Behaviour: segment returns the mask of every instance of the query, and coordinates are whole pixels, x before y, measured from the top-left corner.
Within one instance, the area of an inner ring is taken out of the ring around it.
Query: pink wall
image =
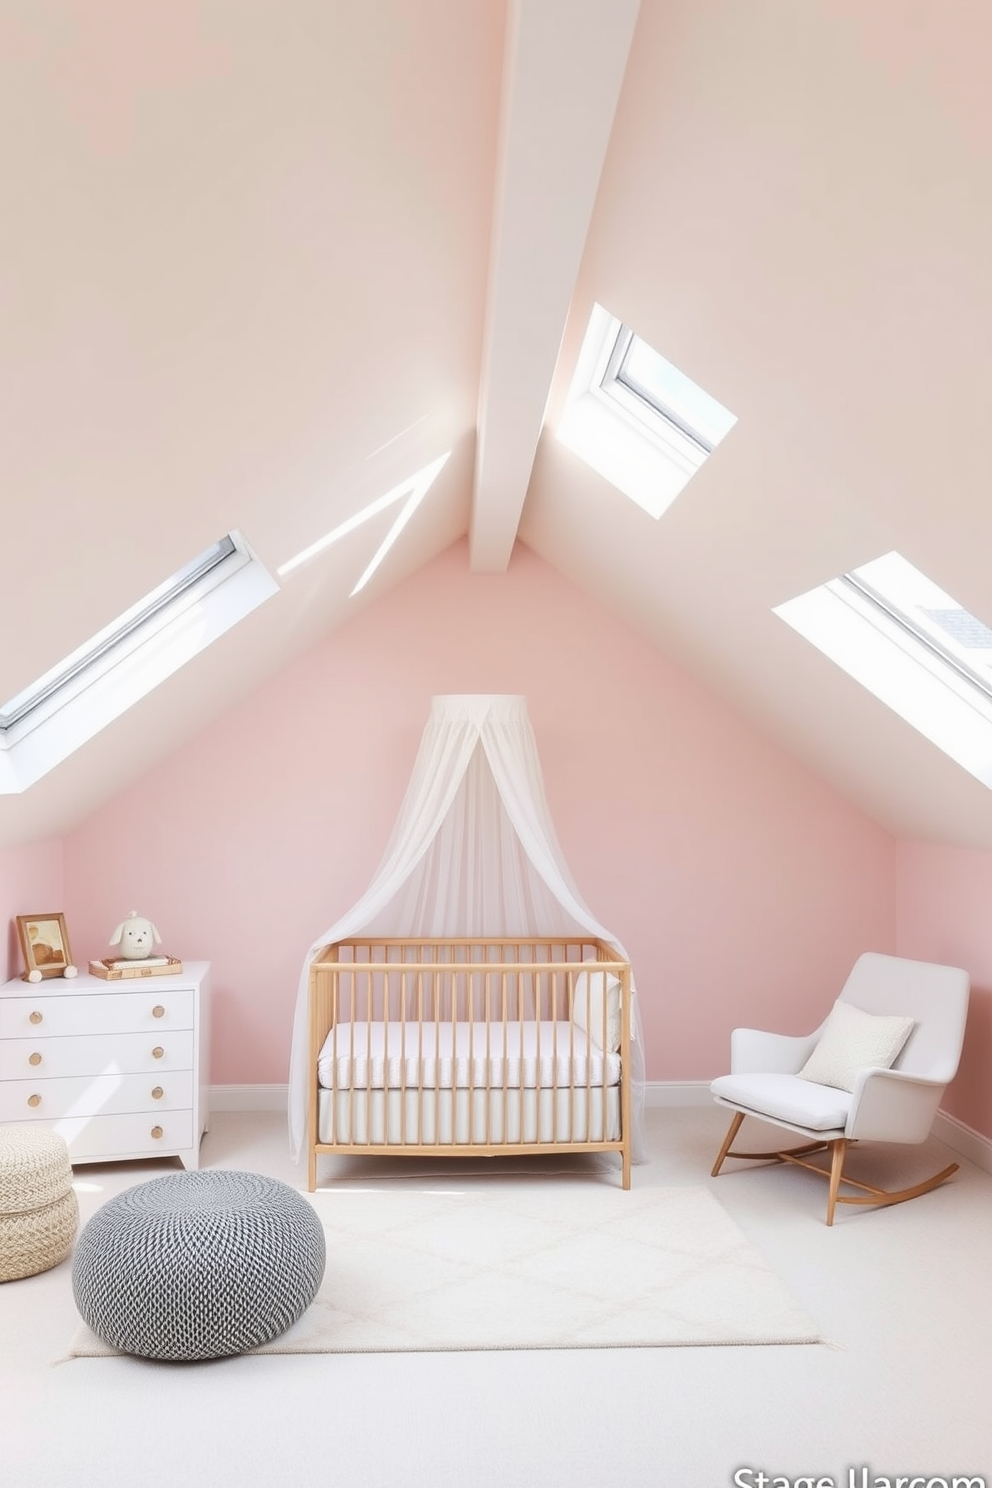
[[[631,951],[641,992],[650,1079],[700,1079],[726,1068],[730,1027],[743,1020],[803,1032],[817,1022],[861,949],[895,949],[893,839],[520,544],[506,576],[472,574],[462,541],[344,626],[65,839],[66,907],[77,960],[102,955],[112,928],[132,907],[156,920],[169,953],[212,960],[217,995],[212,1079],[219,1084],[286,1080],[292,1005],[306,947],[363,891],[383,850],[410,772],[432,693],[517,691],[527,695],[557,832],[584,897]]]
[[[985,1136],[992,1136],[992,1084],[989,1079],[989,1056],[992,1049],[992,934],[990,930],[990,906],[992,902],[992,855],[984,852],[906,840],[897,844],[897,941],[899,954],[963,967],[971,973],[972,985],[965,1045],[959,1072],[941,1104],[946,1111]]]
[[[0,923],[7,927],[7,934],[0,939],[0,982],[19,975],[24,968],[16,931],[15,916],[63,910],[63,852],[61,842],[50,841],[12,849],[0,850]],[[67,923],[70,933],[70,948],[74,957],[78,954],[71,936],[71,924]]]

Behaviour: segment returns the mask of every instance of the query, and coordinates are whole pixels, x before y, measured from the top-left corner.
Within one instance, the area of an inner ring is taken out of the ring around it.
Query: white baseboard
[[[237,1112],[288,1111],[288,1086],[284,1084],[213,1085],[210,1089],[210,1108],[215,1111]]]
[[[959,1155],[964,1157],[986,1172],[992,1173],[992,1139],[981,1134],[949,1114],[939,1111],[936,1116],[932,1130],[934,1136]]]
[[[284,1084],[241,1084],[212,1086],[210,1093],[211,1110],[230,1112],[286,1112],[288,1102],[288,1086]],[[992,1173],[992,1140],[971,1128],[956,1118],[939,1111],[933,1125],[933,1135],[954,1151],[987,1172]],[[700,1107],[712,1104],[708,1080],[694,1081],[654,1081],[645,1083],[645,1107],[650,1108]]]

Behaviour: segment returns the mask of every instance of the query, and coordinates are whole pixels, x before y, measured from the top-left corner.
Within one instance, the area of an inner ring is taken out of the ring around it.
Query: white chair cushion
[[[851,1003],[837,1000],[829,1014],[820,1037],[810,1056],[798,1073],[800,1079],[852,1092],[858,1072],[867,1068],[890,1068],[902,1049],[914,1025],[912,1017],[870,1015]]]
[[[836,1088],[816,1084],[792,1074],[772,1073],[730,1074],[716,1078],[710,1087],[712,1094],[773,1122],[777,1120],[815,1131],[843,1130],[849,1114],[850,1098]]]

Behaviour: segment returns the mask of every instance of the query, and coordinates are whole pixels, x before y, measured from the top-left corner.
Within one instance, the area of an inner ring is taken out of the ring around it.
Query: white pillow
[[[870,1015],[850,1003],[838,999],[829,1014],[819,1040],[798,1076],[809,1081],[853,1092],[856,1075],[864,1068],[890,1068],[904,1046],[914,1025],[912,1017]]]
[[[604,1019],[603,998],[606,993],[606,1024],[607,1052],[619,1052],[621,1040],[621,983],[615,976],[601,972],[582,971],[575,976],[572,1017],[576,1026],[585,1031],[596,1046],[602,1048]]]

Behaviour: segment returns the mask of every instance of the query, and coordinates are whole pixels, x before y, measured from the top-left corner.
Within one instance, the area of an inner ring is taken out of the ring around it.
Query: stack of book
[[[169,956],[156,956],[140,959],[106,958],[89,961],[90,973],[107,980],[118,980],[159,975],[170,975],[182,973],[183,965],[180,959]]]

